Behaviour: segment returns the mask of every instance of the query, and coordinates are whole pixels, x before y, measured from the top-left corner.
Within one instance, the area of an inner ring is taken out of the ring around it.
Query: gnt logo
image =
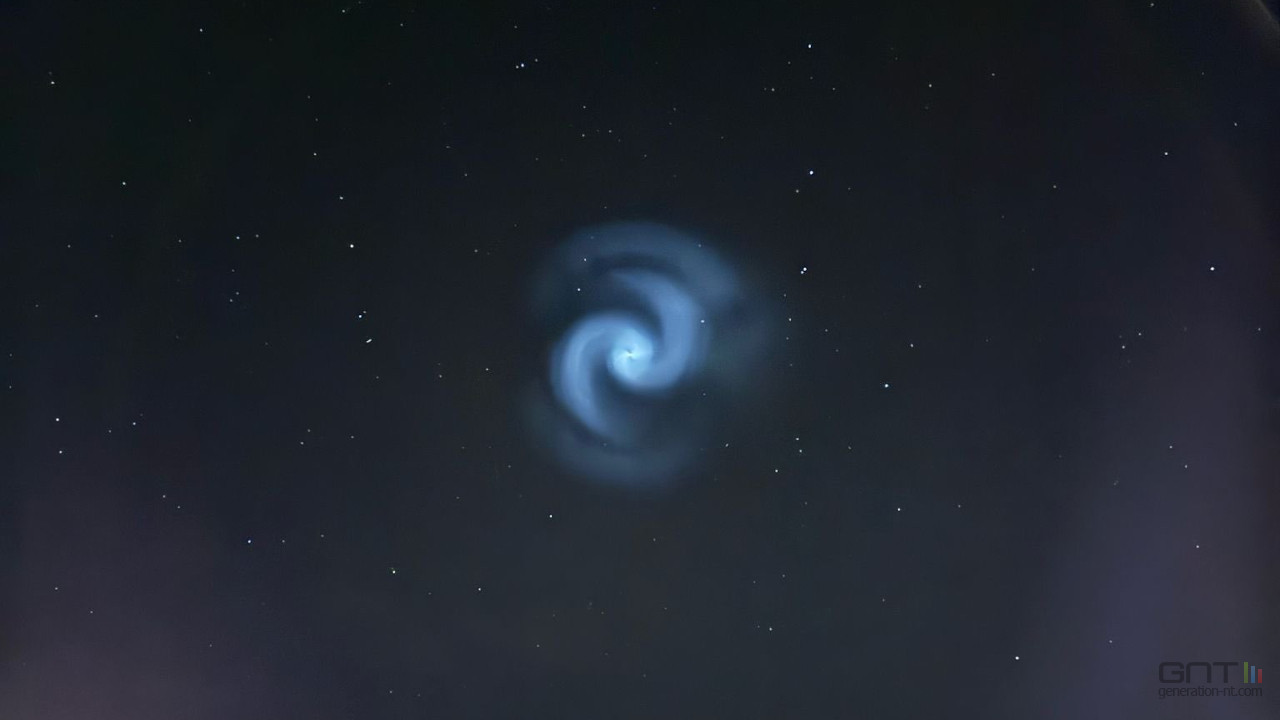
[[[1214,683],[1214,668],[1220,668],[1221,683],[1237,682],[1247,684],[1255,684],[1261,682],[1261,671],[1257,666],[1245,661],[1186,662],[1166,662],[1159,663],[1159,681],[1168,684],[1197,682],[1196,678],[1204,678],[1199,682]],[[1233,672],[1232,668],[1241,668]]]

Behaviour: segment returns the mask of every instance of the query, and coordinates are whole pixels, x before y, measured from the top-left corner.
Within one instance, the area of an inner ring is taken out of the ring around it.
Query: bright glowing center
[[[654,350],[653,343],[646,334],[635,329],[630,328],[621,332],[616,340],[610,359],[610,368],[614,375],[624,381],[640,380],[652,365]]]

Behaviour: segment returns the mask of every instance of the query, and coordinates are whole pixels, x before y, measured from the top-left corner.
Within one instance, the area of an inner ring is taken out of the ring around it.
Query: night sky
[[[1280,62],[1280,24],[1264,2],[752,3],[75,2],[18,0],[0,8],[0,711],[2,720],[215,720],[460,718],[823,719],[868,718],[1277,718],[1278,699],[1158,697],[1160,662],[1243,661],[1280,674]],[[586,290],[558,263],[591,228],[633,233],[628,257],[719,314],[693,327],[707,356],[670,391],[632,397],[606,367],[583,365],[614,429],[641,429],[638,444],[617,443],[558,402],[555,354],[575,321],[620,303],[645,332],[657,321],[611,265],[585,261]],[[696,273],[648,257],[666,238],[700,263]],[[604,449],[629,472],[584,471],[582,453]],[[711,267],[732,274],[732,298],[715,307]]]

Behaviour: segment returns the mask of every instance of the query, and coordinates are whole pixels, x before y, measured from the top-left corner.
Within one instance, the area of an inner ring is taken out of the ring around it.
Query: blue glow
[[[538,436],[566,467],[592,479],[646,486],[673,478],[690,468],[700,431],[716,424],[708,393],[741,375],[732,371],[753,355],[752,333],[742,326],[744,299],[736,273],[709,248],[673,228],[649,223],[619,223],[581,231],[552,256],[536,287],[535,306],[557,334],[549,354],[549,396],[536,407],[531,421]],[[724,315],[737,311],[732,337],[717,334]],[[717,346],[727,346],[734,354],[711,363]]]

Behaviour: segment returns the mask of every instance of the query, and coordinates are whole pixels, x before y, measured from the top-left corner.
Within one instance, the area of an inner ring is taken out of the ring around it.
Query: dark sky
[[[5,2],[0,15],[0,719],[9,720],[528,718],[1276,718],[1280,702],[1270,698],[1158,698],[1160,662],[1246,661],[1280,673],[1280,491],[1280,25],[1262,2],[808,3],[81,3]],[[774,311],[759,363],[731,394],[755,400],[711,406],[687,471],[661,488],[601,484],[576,476],[538,445],[524,402],[547,383],[552,338],[529,310],[537,266],[579,228],[615,221],[658,221],[703,239],[750,280],[747,298]]]

